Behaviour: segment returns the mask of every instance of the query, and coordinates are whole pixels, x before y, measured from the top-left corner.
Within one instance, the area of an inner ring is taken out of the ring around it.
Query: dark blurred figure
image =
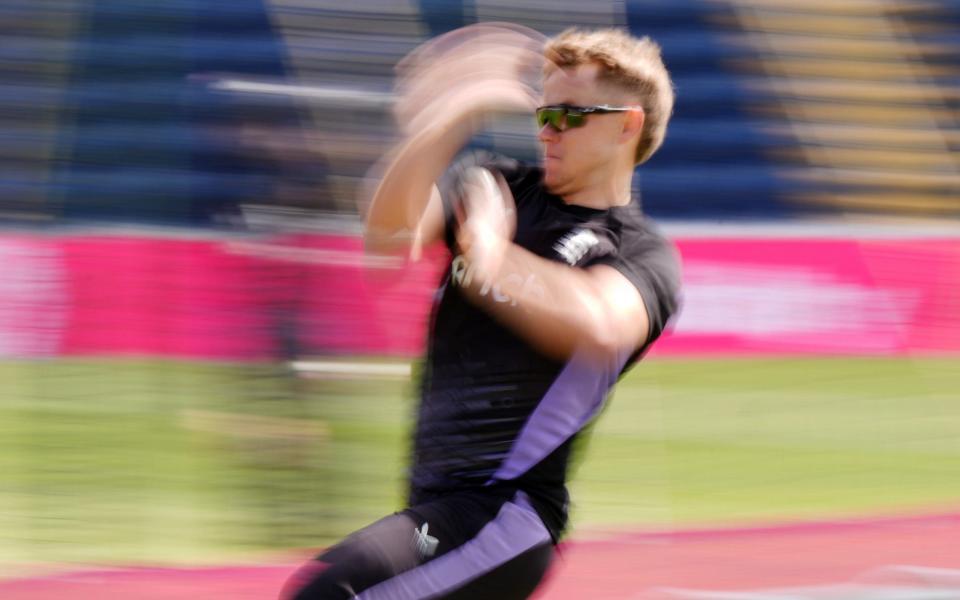
[[[392,151],[367,215],[366,242],[369,251],[397,252],[415,260],[433,243],[445,242],[451,260],[435,297],[414,436],[407,507],[357,532],[323,553],[290,580],[283,597],[299,600],[374,599],[524,599],[535,591],[552,560],[555,545],[566,528],[569,499],[565,483],[573,442],[603,404],[613,384],[659,336],[678,303],[679,265],[674,248],[643,215],[631,188],[632,172],[660,147],[672,111],[673,89],[657,45],[648,38],[636,39],[619,30],[568,31],[544,43],[540,35],[517,26],[487,24],[458,29],[427,43],[401,62],[395,114],[407,137]],[[479,152],[450,164],[487,117],[508,112],[536,116],[543,153],[542,167]],[[533,90],[531,80],[542,77],[542,97]]]

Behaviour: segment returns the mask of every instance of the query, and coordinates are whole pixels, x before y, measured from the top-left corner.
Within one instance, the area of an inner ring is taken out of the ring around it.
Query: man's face
[[[548,124],[541,128],[538,137],[543,147],[544,173],[544,183],[549,192],[559,195],[572,194],[608,177],[614,163],[618,139],[623,130],[623,113],[589,114],[583,126],[559,132]],[[544,80],[542,105],[565,104],[579,106],[592,106],[604,104],[617,104],[617,100],[602,92],[605,88],[597,81],[600,68],[592,63],[569,69],[557,69],[550,71]]]

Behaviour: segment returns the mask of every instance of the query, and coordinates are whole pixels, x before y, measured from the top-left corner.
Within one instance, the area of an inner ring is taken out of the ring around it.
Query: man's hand
[[[513,238],[516,225],[515,207],[513,198],[505,182],[485,168],[473,167],[464,174],[462,185],[464,196],[458,212],[457,245],[481,282],[488,283],[498,275],[504,255]]]
[[[464,174],[462,183],[463,199],[457,210],[458,225],[456,239],[469,273],[462,285],[467,298],[513,329],[547,356],[567,361],[574,353],[602,362],[623,359],[647,338],[649,323],[643,301],[636,287],[613,267],[602,265],[581,269],[537,256],[512,242],[516,226],[515,206],[512,194],[503,179],[484,168],[473,167]]]

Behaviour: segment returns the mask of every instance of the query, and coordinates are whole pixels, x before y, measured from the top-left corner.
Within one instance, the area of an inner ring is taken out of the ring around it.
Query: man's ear
[[[638,107],[626,112],[626,117],[623,122],[623,127],[621,135],[621,141],[625,142],[641,134],[645,119],[645,115],[642,108]]]

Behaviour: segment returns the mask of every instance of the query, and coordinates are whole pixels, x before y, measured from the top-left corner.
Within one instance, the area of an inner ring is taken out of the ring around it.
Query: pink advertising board
[[[684,306],[672,334],[654,349],[661,354],[751,354],[896,354],[908,352],[946,352],[960,350],[960,243],[954,239],[855,240],[851,239],[795,239],[783,240],[689,239],[678,242],[684,259]]]
[[[53,237],[11,236],[0,239],[0,256],[5,274],[0,283],[0,358],[69,355],[149,355],[220,360],[252,360],[328,354],[369,354],[411,356],[421,353],[433,290],[443,273],[445,253],[439,248],[424,261],[405,265],[393,258],[364,256],[358,237],[334,235],[302,235],[270,240],[155,237],[140,235],[77,235]],[[882,239],[747,239],[698,237],[677,239],[684,263],[684,308],[652,353],[659,355],[847,354],[852,355],[892,355],[908,353],[955,353],[960,350],[960,238]]]

